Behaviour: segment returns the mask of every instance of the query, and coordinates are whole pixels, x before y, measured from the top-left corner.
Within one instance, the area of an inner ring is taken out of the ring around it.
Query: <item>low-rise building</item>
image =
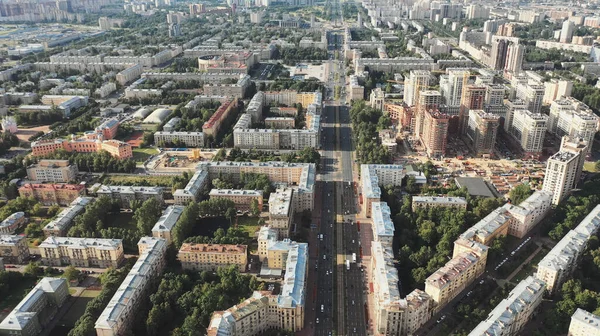
[[[578,308],[575,312],[571,317],[571,322],[569,327],[568,336],[600,336],[600,317],[591,313],[580,308]]]
[[[174,147],[182,144],[188,147],[204,147],[204,134],[200,132],[170,131],[171,132],[164,131],[154,132],[154,140],[158,147],[159,146]]]
[[[394,235],[395,228],[391,218],[391,210],[386,202],[373,202],[371,214],[372,214],[373,230],[373,237],[374,241],[382,243],[385,246],[392,246]]]
[[[521,281],[510,293],[508,297],[500,302],[492,311],[485,320],[480,323],[469,333],[469,336],[508,335],[517,335],[521,329],[527,322],[543,299],[545,284],[544,282],[533,277],[529,277]]]
[[[379,202],[381,195],[381,191],[380,186],[400,186],[406,173],[404,166],[400,165],[368,164],[363,164],[361,167],[361,195],[363,212],[366,217],[371,217],[372,205],[373,202]]]
[[[201,271],[215,271],[221,267],[226,267],[232,265],[236,265],[240,272],[245,272],[248,259],[248,251],[246,245],[216,244],[202,244],[184,243],[179,250],[177,257],[181,263],[184,270]]]
[[[106,196],[112,199],[120,202],[122,208],[129,208],[131,201],[136,200],[143,202],[151,198],[155,198],[161,205],[164,201],[162,188],[158,187],[149,187],[127,186],[113,186],[101,185],[96,191],[97,196]]]
[[[170,244],[172,240],[171,237],[171,232],[174,226],[175,226],[185,207],[181,205],[170,205],[163,212],[161,216],[157,222],[152,229],[152,236],[156,238],[162,238],[166,240],[167,244]]]
[[[4,262],[8,264],[23,264],[29,261],[29,253],[28,242],[25,236],[17,235],[0,235],[0,257],[2,257]]]
[[[551,208],[552,204],[552,194],[544,191],[536,191],[519,205],[514,205],[507,203],[503,207],[509,211],[511,215],[515,220],[509,224],[508,234],[518,238],[522,238],[536,225],[541,221]]]
[[[70,164],[68,160],[40,160],[37,164],[33,164],[27,167],[27,175],[29,180],[40,182],[51,182],[55,183],[60,182],[65,182],[75,181],[77,177],[78,169],[75,164]]]
[[[250,299],[225,311],[218,311],[213,313],[207,332],[208,336],[226,335],[235,336],[241,336],[258,334],[269,329],[278,329],[296,332],[304,329],[306,295],[306,278],[308,270],[308,245],[304,243],[289,242],[286,260],[284,264],[285,272],[281,290],[279,296],[267,291],[255,292]]]
[[[291,225],[294,213],[293,202],[294,190],[290,188],[281,188],[270,194],[269,201],[269,224],[271,228],[278,230],[278,234],[280,238],[288,238],[290,234]]]
[[[87,205],[94,201],[94,198],[88,197],[79,197],[73,201],[68,208],[63,210],[43,228],[44,233],[46,237],[52,236],[56,236],[60,237],[65,236],[72,224],[75,217],[84,212]]]
[[[67,280],[62,278],[43,277],[37,284],[17,305],[0,324],[0,334],[5,335],[11,335],[32,336],[40,334],[56,315],[67,299],[69,295],[69,290]]]
[[[508,234],[509,228],[514,220],[509,211],[502,207],[493,210],[493,211],[470,228],[463,233],[460,237],[470,240],[489,246],[494,238],[501,236],[505,236]]]
[[[41,263],[46,266],[57,266],[72,265],[78,267],[97,267],[102,268],[115,267],[119,267],[124,258],[122,239],[79,238],[67,237],[59,237],[49,236],[39,246],[41,257]]]
[[[27,183],[18,189],[20,197],[31,197],[45,205],[54,205],[56,204],[66,206],[73,202],[76,199],[81,196],[85,196],[85,186],[80,184],[76,185],[72,184],[37,184]]]
[[[185,205],[191,201],[197,201],[199,197],[202,190],[208,185],[209,179],[209,173],[207,169],[198,169],[194,174],[184,189],[177,189],[173,195],[174,196],[175,204],[180,205]]]
[[[119,336],[127,333],[135,317],[136,311],[141,303],[143,297],[149,295],[148,290],[153,283],[159,278],[164,268],[166,261],[167,242],[162,238],[144,237],[139,240],[138,246],[140,251],[140,256],[111,299],[96,321],[95,328],[97,336]]]
[[[414,211],[419,208],[440,207],[446,207],[466,210],[467,206],[467,202],[465,198],[461,197],[450,197],[428,196],[412,196],[412,210]]]
[[[19,228],[23,226],[27,223],[27,219],[24,212],[17,212],[12,214],[0,223],[0,235],[10,235],[14,233]]]
[[[211,199],[216,198],[221,198],[230,200],[234,202],[236,210],[241,211],[250,211],[252,203],[255,201],[259,210],[262,210],[263,204],[263,192],[260,190],[246,190],[224,189],[212,189],[209,194]]]
[[[260,228],[257,238],[258,246],[258,256],[261,263],[264,263],[268,256],[268,248],[278,240],[278,230],[272,228],[266,225]]]

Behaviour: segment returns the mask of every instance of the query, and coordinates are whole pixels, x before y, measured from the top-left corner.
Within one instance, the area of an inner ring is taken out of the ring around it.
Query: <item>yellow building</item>
[[[101,268],[114,267],[118,267],[124,259],[122,239],[77,238],[67,237],[56,237],[52,236],[47,238],[39,246],[41,257],[41,263],[46,266],[55,266],[72,265],[76,267],[97,267]]]
[[[27,262],[29,255],[29,251],[27,239],[23,236],[17,235],[0,235],[0,256],[3,260],[4,264],[22,264]]]
[[[263,192],[260,190],[245,190],[223,189],[212,189],[209,194],[211,199],[216,198],[221,198],[228,199],[234,202],[236,210],[241,211],[250,211],[253,200],[256,200],[259,210],[262,210],[263,202]]]
[[[182,268],[186,270],[203,271],[215,271],[220,267],[226,267],[232,265],[238,266],[240,272],[244,272],[248,261],[248,253],[246,245],[212,244],[203,244],[183,243],[178,253],[178,260],[182,263]]]

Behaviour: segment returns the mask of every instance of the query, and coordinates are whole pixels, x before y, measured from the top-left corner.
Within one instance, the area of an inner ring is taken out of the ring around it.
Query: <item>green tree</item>
[[[39,224],[34,222],[30,222],[25,229],[25,233],[28,238],[35,238],[42,237],[43,235],[43,231]]]
[[[231,207],[227,209],[225,213],[225,218],[229,219],[231,225],[232,225],[234,220],[236,217],[236,209],[232,207]]]
[[[29,262],[29,263],[24,269],[24,274],[29,276],[36,277],[41,276],[43,272],[43,270],[38,262]]]
[[[523,183],[518,185],[510,190],[509,196],[512,202],[512,204],[517,205],[519,204],[529,197],[533,192],[533,191],[528,184]]]
[[[66,267],[63,274],[65,278],[69,281],[73,281],[79,279],[81,272],[74,267],[75,266],[69,265],[71,266]]]
[[[254,199],[251,202],[250,207],[250,211],[252,216],[256,216],[255,217],[259,215],[261,211],[259,208],[259,204],[258,200]]]
[[[150,234],[152,228],[157,221],[160,217],[162,212],[160,202],[155,198],[148,198],[135,212],[133,218],[136,222],[136,225],[141,235],[145,235]]]

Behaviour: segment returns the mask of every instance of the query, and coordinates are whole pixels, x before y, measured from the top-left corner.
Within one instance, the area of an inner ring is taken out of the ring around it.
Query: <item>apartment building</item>
[[[509,223],[508,234],[518,238],[522,238],[536,225],[542,220],[551,208],[552,204],[552,193],[544,191],[536,191],[518,206],[508,203],[503,206],[510,214],[515,219]]]
[[[531,112],[528,110],[517,110],[511,111],[510,108],[507,112],[507,121],[511,119],[511,123],[509,126],[508,132],[520,145],[525,154],[535,156],[539,155],[542,151],[544,139],[547,128],[548,116],[544,114]]]
[[[376,241],[372,243],[371,250],[370,277],[369,282],[373,284],[374,303],[374,327],[379,335],[409,335],[413,333],[430,319],[431,315],[432,301],[428,294],[418,289],[414,290],[404,298],[400,297],[398,272],[393,263],[394,255],[390,247]]]
[[[430,110],[424,112],[423,132],[421,136],[421,141],[425,147],[429,157],[441,157],[445,155],[447,143],[449,120],[449,116],[438,111]]]
[[[429,86],[429,81],[431,76],[431,72],[426,70],[411,70],[407,79],[404,86],[404,100],[407,105],[412,106],[416,105],[419,100],[420,95],[421,91],[427,90]]]
[[[467,142],[473,152],[478,156],[489,156],[493,155],[499,123],[499,116],[480,110],[469,110],[469,118],[466,132]]]
[[[294,213],[293,201],[294,195],[294,190],[290,188],[279,188],[269,196],[269,224],[271,228],[278,230],[278,236],[282,238],[288,238],[290,235],[290,231]]]
[[[122,208],[129,208],[131,201],[136,200],[143,202],[151,198],[155,198],[160,204],[164,203],[163,190],[161,187],[149,187],[127,186],[113,186],[101,185],[96,190],[97,197],[105,196],[120,202]]]
[[[175,204],[180,205],[185,205],[191,201],[198,201],[201,191],[205,189],[209,182],[208,174],[208,169],[201,169],[196,171],[184,189],[178,189],[173,193]]]
[[[45,205],[52,205],[59,204],[57,205],[67,206],[79,197],[85,195],[85,186],[80,184],[76,185],[72,184],[37,184],[27,183],[18,189],[20,197],[31,197]]]
[[[29,253],[28,242],[25,236],[17,235],[0,235],[0,256],[3,260],[4,263],[11,264],[23,264],[29,262]]]
[[[430,296],[434,303],[434,311],[439,311],[458,294],[478,277],[482,274],[485,268],[485,260],[481,259],[475,252],[463,252],[454,257],[443,266],[427,278],[425,284],[425,292]]]
[[[53,183],[74,181],[77,179],[78,167],[74,164],[70,164],[68,160],[40,160],[37,164],[33,164],[27,167],[27,175],[29,180],[40,182],[53,182]]]
[[[569,80],[564,80],[550,79],[550,81],[544,82],[545,90],[543,101],[544,104],[552,104],[554,101],[563,99],[561,97],[570,97],[572,92],[573,86],[573,82]]]
[[[264,119],[265,127],[269,129],[294,129],[295,127],[295,118],[289,117],[270,117]]]
[[[42,229],[46,237],[52,236],[56,236],[61,237],[66,235],[69,229],[73,223],[74,218],[85,211],[86,206],[94,201],[94,198],[88,197],[77,197],[69,206],[69,207],[63,210]]]
[[[148,290],[152,284],[159,279],[165,265],[166,253],[168,245],[164,239],[151,237],[144,237],[139,240],[138,246],[140,250],[140,256],[111,299],[96,321],[95,328],[97,336],[119,336],[127,333],[135,317],[136,312],[143,297],[149,295]]]
[[[369,106],[377,110],[382,111],[383,111],[383,108],[385,100],[385,95],[384,91],[380,88],[376,88],[372,90],[372,91],[369,98]]]
[[[543,102],[543,98],[545,93],[545,87],[542,85],[530,84],[526,83],[522,83],[517,85],[516,90],[516,98],[523,100],[527,105],[527,110],[528,110],[535,114],[540,113]]]
[[[293,204],[293,208],[297,213],[306,210],[312,210],[314,205],[314,189],[316,169],[314,164],[300,163],[266,162],[254,163],[256,162],[225,162],[208,162],[200,164],[197,169],[202,170],[206,169],[208,172],[208,180],[211,181],[219,176],[226,175],[235,182],[240,180],[243,173],[250,173],[263,174],[267,176],[270,181],[279,184],[285,183],[294,190]]]
[[[550,112],[548,122],[548,131],[556,136],[561,137],[566,135],[572,138],[581,138],[588,142],[590,152],[593,141],[596,131],[597,133],[600,118],[586,105],[572,97],[558,99],[552,102],[550,108]]]
[[[400,186],[406,174],[406,171],[402,165],[369,164],[370,165],[363,164],[360,169],[361,173],[361,192],[363,211],[364,215],[368,218],[371,217],[372,203],[380,201],[381,193],[380,186]]]
[[[289,128],[251,129],[251,117],[247,114],[242,115],[234,127],[234,146],[246,149],[284,149],[301,150],[307,147],[320,148],[320,116],[310,113],[306,114],[306,129],[298,129]],[[267,118],[264,125],[274,125],[278,127],[288,127],[292,125],[294,119],[286,118]]]
[[[209,136],[216,137],[219,131],[222,124],[229,116],[238,106],[238,98],[234,98],[234,99],[223,102],[211,117],[203,124],[202,131],[205,136]]]
[[[208,336],[215,336],[225,334],[233,336],[244,336],[275,328],[297,332],[304,328],[306,296],[306,280],[308,264],[308,245],[303,243],[288,242],[289,250],[285,264],[285,273],[280,293],[276,295],[266,291],[254,293],[248,303],[254,302],[251,307],[243,303],[225,311],[213,313],[207,332]],[[266,296],[268,300],[261,299]]]
[[[124,258],[122,239],[79,238],[67,237],[59,237],[49,236],[39,246],[41,257],[41,263],[46,266],[59,266],[72,265],[76,267],[97,267],[102,268],[115,267],[119,267]]]
[[[485,245],[489,246],[495,237],[503,236],[507,236],[509,228],[514,220],[509,211],[502,207],[499,207],[493,211],[470,228],[463,233],[460,237],[466,239],[475,241]]]
[[[24,226],[28,220],[24,212],[17,212],[12,214],[0,223],[0,235],[10,235],[14,233],[18,228]]]
[[[69,295],[69,288],[66,279],[59,278],[43,277],[36,285],[17,305],[0,324],[0,334],[5,335],[11,335],[34,336],[40,334],[56,315],[67,299]]]
[[[371,212],[373,227],[373,237],[374,241],[382,243],[385,246],[392,246],[394,235],[395,226],[391,218],[391,210],[386,202],[372,202],[372,208]]]
[[[545,287],[545,283],[531,276],[521,281],[510,293],[508,297],[500,302],[492,311],[485,320],[478,324],[469,334],[469,336],[504,335],[517,335],[523,326],[527,323],[534,312],[542,301]]]
[[[108,140],[112,139],[117,135],[118,129],[120,124],[118,119],[114,118],[110,118],[108,119],[103,121],[100,125],[96,127],[94,131],[97,133],[102,135],[103,139]]]
[[[569,326],[568,336],[600,336],[600,317],[591,313],[580,308],[578,308],[575,312],[571,317],[571,322]]]
[[[237,211],[250,211],[252,204],[255,200],[259,210],[262,210],[263,204],[263,192],[260,190],[246,190],[224,189],[212,189],[209,194],[210,199],[217,198],[221,198],[228,199],[234,202]]]
[[[551,294],[565,282],[577,265],[579,258],[584,252],[590,237],[595,235],[600,227],[600,205],[594,208],[574,230],[569,231],[549,253],[542,259],[538,265],[538,270],[535,277],[546,282],[547,289]]]
[[[551,156],[547,161],[547,165],[544,178],[543,186],[543,190],[553,194],[552,204],[558,204],[568,196],[573,188],[577,185],[583,168],[583,164],[588,150],[586,141],[579,141],[579,144],[571,142],[567,139],[563,139],[561,149],[559,152]]]
[[[466,210],[468,204],[465,198],[461,197],[450,197],[428,196],[412,196],[412,210],[415,211],[420,208],[441,207],[446,207],[451,208],[462,209]]]
[[[204,147],[204,134],[201,132],[172,131],[159,131],[154,133],[154,140],[157,146],[168,147],[175,147],[182,144],[188,147],[197,147],[201,148]]]
[[[360,85],[359,83],[358,76],[352,74],[349,78],[349,89],[348,91],[350,100],[360,100],[364,99],[364,86]]]
[[[201,271],[215,271],[221,267],[227,267],[231,265],[236,265],[240,272],[245,272],[248,261],[248,250],[246,245],[216,244],[202,244],[184,243],[179,250],[177,257],[181,263],[184,270]]]
[[[185,207],[180,205],[170,205],[163,212],[161,216],[157,222],[152,229],[152,236],[156,238],[160,238],[164,239],[169,245],[171,242],[171,232],[174,226],[175,226]]]
[[[258,255],[260,262],[264,263],[268,256],[268,250],[270,246],[277,242],[278,238],[278,230],[272,228],[266,225],[260,228],[257,238],[258,246]]]

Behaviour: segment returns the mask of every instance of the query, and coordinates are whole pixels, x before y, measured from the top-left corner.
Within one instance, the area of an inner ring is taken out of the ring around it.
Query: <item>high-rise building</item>
[[[547,128],[548,115],[538,113],[534,113],[528,110],[515,110],[513,115],[511,116],[512,120],[508,132],[520,145],[525,154],[525,155],[538,156],[542,151],[544,139]]]
[[[430,74],[431,75],[430,71],[422,70],[412,70],[407,81],[405,82],[404,91],[404,100],[407,105],[410,106],[416,105],[419,100],[420,92],[427,89],[429,85]]]
[[[572,92],[573,82],[569,80],[563,80],[551,79],[551,80],[543,83],[545,87],[545,92],[543,100],[544,104],[550,104],[556,100],[565,97],[570,97]]]
[[[505,88],[503,85],[497,84],[491,84],[486,86],[486,93],[484,106],[484,110],[489,113],[502,117],[504,117],[506,113],[506,108],[504,104]]]
[[[382,89],[380,88],[376,88],[371,92],[370,97],[370,106],[375,109],[383,112],[383,108],[385,100],[385,95]]]
[[[467,127],[466,135],[469,145],[476,155],[489,155],[493,154],[499,123],[499,116],[480,110],[469,110],[469,119]]]
[[[491,51],[490,64],[488,64],[492,69],[499,70],[503,69],[506,63],[506,59],[508,47],[508,41],[505,39],[494,39],[492,42],[492,47]]]
[[[459,69],[451,69],[446,71],[448,74],[444,81],[440,77],[440,90],[448,109],[447,113],[450,115],[458,115],[462,100],[464,88],[468,85],[470,74],[469,70]]]
[[[466,9],[466,13],[467,19],[479,19],[483,18],[485,19],[489,18],[490,13],[490,9],[487,7],[477,4],[470,4]]]
[[[516,92],[516,98],[523,100],[527,105],[528,110],[534,113],[540,113],[543,102],[543,99],[545,91],[545,87],[542,85],[528,84],[521,83],[517,85]]]
[[[561,150],[557,153],[553,155],[548,159],[543,186],[543,190],[553,193],[553,204],[557,204],[567,197],[572,189],[576,186],[579,177],[583,168],[584,159],[587,152],[587,143],[583,140],[570,140],[565,137],[561,144]]]
[[[560,34],[560,38],[559,41],[563,43],[569,43],[572,41],[574,30],[575,32],[575,25],[572,21],[568,20],[567,20],[563,22],[562,27]]]
[[[520,44],[511,42],[507,47],[506,60],[504,67],[504,70],[514,73],[519,73],[522,69],[522,65],[525,51],[525,47]]]
[[[514,116],[516,110],[526,110],[527,108],[527,104],[523,101],[519,99],[517,99],[513,101],[508,101],[505,105],[505,109],[506,113],[505,117],[504,128],[506,132],[509,132]]]
[[[441,95],[439,91],[433,90],[420,91],[419,102],[418,100],[417,104],[415,119],[415,135],[417,138],[421,136],[423,132],[425,116],[425,112],[431,110],[438,110],[441,103]]]
[[[427,154],[431,157],[441,157],[445,155],[447,141],[449,122],[449,117],[445,114],[438,111],[440,110],[426,110],[424,114],[423,131],[421,137],[421,141],[426,148]]]
[[[469,110],[482,110],[484,107],[485,98],[487,89],[486,86],[469,85],[464,88],[460,107],[459,120],[459,133],[462,134],[466,131],[469,115]]]
[[[560,137],[567,135],[573,138],[582,138],[589,144],[588,152],[590,152],[599,123],[600,118],[586,105],[573,98],[569,97],[553,101],[550,107],[550,113],[548,123],[548,131]]]

